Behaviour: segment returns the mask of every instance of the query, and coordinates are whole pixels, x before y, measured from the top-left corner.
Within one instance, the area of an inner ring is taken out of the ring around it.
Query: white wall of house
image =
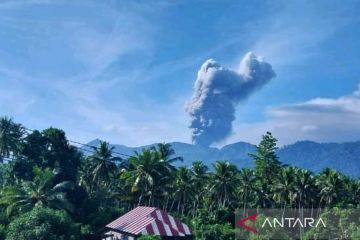
[[[105,235],[113,235],[113,236],[105,238],[102,239],[104,240],[134,240],[135,238],[131,236],[127,235],[112,231],[109,231],[104,234]]]

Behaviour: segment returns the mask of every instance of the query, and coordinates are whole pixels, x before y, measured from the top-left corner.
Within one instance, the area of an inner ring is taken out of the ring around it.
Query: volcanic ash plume
[[[250,95],[263,86],[276,76],[271,65],[249,51],[245,56],[241,62],[238,70],[233,70],[220,66],[217,62],[212,59],[207,60],[201,67],[198,73],[194,89],[194,93],[191,100],[187,103],[186,110],[189,114],[191,119],[190,127],[192,131],[192,137],[193,143],[206,146],[224,139],[232,132],[232,123],[235,118],[235,108],[238,103],[247,99]]]

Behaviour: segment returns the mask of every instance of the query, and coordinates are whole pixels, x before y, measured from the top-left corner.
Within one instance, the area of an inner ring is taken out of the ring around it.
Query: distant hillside
[[[278,151],[278,155],[283,163],[291,164],[317,172],[322,170],[323,168],[328,167],[336,169],[349,175],[360,177],[360,141],[344,143],[319,143],[308,141],[303,141],[283,147]]]
[[[333,168],[352,176],[356,176],[360,177],[360,141],[356,142],[342,143],[318,143],[310,141],[303,141],[282,147],[278,151],[278,155],[283,163],[296,166],[318,172],[327,167]],[[191,165],[192,161],[201,160],[210,167],[217,160],[228,160],[240,167],[252,167],[253,163],[247,154],[255,152],[255,146],[245,142],[239,142],[227,145],[219,149],[217,148],[205,147],[179,142],[172,142],[171,144],[176,152],[177,156],[181,156],[185,159],[183,163],[178,163],[178,165]],[[150,147],[157,144],[135,147],[129,147],[122,145],[118,145],[114,144],[115,151],[126,154],[131,155],[136,151],[141,151],[142,149]],[[89,145],[98,147],[100,140],[97,139],[90,142]]]

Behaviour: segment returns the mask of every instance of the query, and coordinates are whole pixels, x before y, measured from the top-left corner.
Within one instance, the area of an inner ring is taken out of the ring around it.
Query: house
[[[157,235],[165,240],[176,240],[174,239],[185,240],[192,239],[192,233],[189,227],[179,220],[174,218],[159,208],[149,207],[137,207],[105,226],[102,232],[102,240],[133,240],[142,235]]]

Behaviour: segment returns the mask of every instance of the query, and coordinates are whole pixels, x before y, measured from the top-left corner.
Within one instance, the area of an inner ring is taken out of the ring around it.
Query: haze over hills
[[[313,171],[318,172],[327,167],[333,168],[348,175],[360,177],[360,141],[343,143],[319,143],[311,141],[300,141],[293,144],[284,146],[278,150],[278,155],[281,161],[285,164],[293,165]],[[210,167],[217,160],[228,160],[239,167],[253,167],[253,163],[248,154],[255,152],[255,146],[249,143],[243,142],[239,142],[227,145],[220,148],[207,147],[178,142],[172,142],[171,144],[177,155],[184,157],[184,162],[177,164],[190,166],[193,161],[201,160]],[[136,151],[156,145],[157,144],[135,147],[129,147],[122,145],[110,144],[115,147],[114,151],[129,155],[131,155]],[[96,139],[87,144],[95,147],[99,145],[100,140]]]

